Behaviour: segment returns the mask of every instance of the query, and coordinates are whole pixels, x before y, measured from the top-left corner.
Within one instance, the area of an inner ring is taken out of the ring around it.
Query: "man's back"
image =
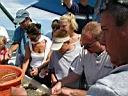
[[[111,74],[107,76],[102,79],[98,80],[96,84],[90,88],[88,92],[89,96],[95,96],[93,95],[98,96],[128,96],[128,90],[127,92],[128,88],[128,82],[127,84],[128,78],[128,64],[126,65],[124,65],[117,68],[113,70]]]

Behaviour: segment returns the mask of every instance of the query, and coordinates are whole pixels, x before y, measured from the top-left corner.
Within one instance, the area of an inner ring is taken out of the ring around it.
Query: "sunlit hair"
[[[101,28],[101,24],[95,21],[92,21],[88,23],[84,26],[82,33],[83,34],[87,32],[89,32],[93,34],[94,38],[98,41],[100,40],[101,36],[101,32],[102,32]]]
[[[0,36],[0,45],[3,45],[7,43],[7,40],[5,36]]]
[[[77,31],[78,27],[78,25],[76,21],[75,15],[74,15],[70,12],[68,12],[68,13],[60,17],[60,20],[66,20],[71,23],[71,26],[74,31]]]

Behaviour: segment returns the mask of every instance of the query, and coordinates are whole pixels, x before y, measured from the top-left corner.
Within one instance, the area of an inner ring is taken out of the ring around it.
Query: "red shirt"
[[[8,50],[9,49],[5,48],[1,50],[0,53],[0,57],[3,57],[2,60],[0,58],[0,64],[2,64],[6,54]]]

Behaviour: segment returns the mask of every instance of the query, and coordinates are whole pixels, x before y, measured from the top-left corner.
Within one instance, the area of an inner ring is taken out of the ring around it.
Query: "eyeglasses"
[[[84,49],[88,49],[92,47],[93,47],[96,42],[96,41],[92,43],[87,43],[83,45],[84,47]]]

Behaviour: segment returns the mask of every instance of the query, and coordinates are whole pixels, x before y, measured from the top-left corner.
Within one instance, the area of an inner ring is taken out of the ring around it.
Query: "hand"
[[[12,58],[12,52],[13,51],[9,50],[8,51],[6,54],[6,58],[8,58],[8,59]]]
[[[62,88],[61,89],[61,94],[64,96],[75,96],[71,94],[74,92],[73,91],[73,89],[64,87]]]
[[[4,59],[7,60],[11,59],[12,56],[9,52],[8,54],[8,49],[7,52],[6,51]],[[10,54],[10,55],[9,56],[9,54]]]
[[[26,90],[22,87],[17,87],[19,88],[15,87],[11,87],[11,96],[27,96],[27,94]]]
[[[38,73],[38,68],[32,68],[32,71],[30,73],[31,76],[36,76]]]
[[[57,79],[53,80],[51,80],[52,86],[53,86],[57,83]]]
[[[48,75],[48,68],[44,68],[40,70],[42,71],[40,73],[45,76]]]
[[[51,93],[52,95],[56,95],[61,93],[61,90],[62,84],[63,83],[60,82],[56,83],[56,84],[53,88],[52,86]]]

